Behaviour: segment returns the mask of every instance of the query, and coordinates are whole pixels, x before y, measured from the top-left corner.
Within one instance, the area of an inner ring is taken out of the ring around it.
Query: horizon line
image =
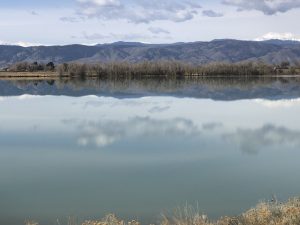
[[[172,45],[179,44],[200,43],[208,43],[216,41],[230,41],[251,42],[265,42],[272,41],[293,42],[299,42],[300,44],[300,40],[290,39],[275,39],[277,38],[271,39],[261,40],[257,39],[253,40],[247,40],[228,38],[222,38],[218,39],[213,39],[209,41],[194,41],[184,42],[184,41],[165,43],[153,43],[138,41],[120,41],[101,43],[95,43],[91,44],[83,43],[60,44],[29,44],[20,42],[16,43],[0,43],[0,46],[4,46],[21,47],[25,48],[36,47],[54,47],[61,46],[59,47],[76,45],[85,46],[89,46],[91,47],[104,45],[123,44],[132,44],[153,45]]]

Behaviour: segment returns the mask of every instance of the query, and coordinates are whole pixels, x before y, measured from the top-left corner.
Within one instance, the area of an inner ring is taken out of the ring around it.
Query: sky
[[[92,45],[120,41],[154,43],[168,43],[202,41],[208,41],[227,38],[245,40],[285,39],[292,40],[300,40],[300,33],[298,22],[300,18],[300,0],[195,0],[42,0],[11,0],[9,1],[0,1],[0,44],[15,44],[24,46],[41,45],[54,45],[81,44]]]

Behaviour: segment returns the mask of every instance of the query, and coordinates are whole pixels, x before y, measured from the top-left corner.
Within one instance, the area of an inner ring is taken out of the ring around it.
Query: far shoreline
[[[0,71],[0,80],[4,80],[33,79],[37,78],[40,79],[49,79],[72,78],[79,78],[76,76],[71,76],[68,74],[60,74],[57,72],[48,72],[50,71],[44,72],[12,72]],[[230,78],[296,78],[300,77],[300,74],[285,74],[253,75],[217,75],[219,74],[212,75],[208,75],[197,74],[193,75],[185,75],[175,76],[175,78]],[[138,76],[136,77],[132,76],[131,78],[135,79],[148,78],[168,78],[171,76],[167,75],[141,75],[143,76]],[[84,78],[88,79],[91,78],[102,78],[95,74],[95,75],[88,74]],[[117,77],[121,79],[123,78],[127,78],[126,74],[122,76]],[[173,75],[172,78],[174,78]]]

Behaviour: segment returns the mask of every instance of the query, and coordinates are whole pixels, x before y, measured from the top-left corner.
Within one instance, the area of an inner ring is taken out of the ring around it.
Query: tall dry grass
[[[185,208],[179,211],[177,210],[173,215],[169,216],[164,215],[160,225],[300,225],[300,198],[295,198],[290,200],[284,204],[276,202],[270,202],[268,203],[264,202],[259,204],[254,208],[251,209],[239,216],[235,217],[224,217],[216,221],[210,221],[206,216],[199,213],[199,212],[189,208]]]
[[[239,216],[235,217],[229,217],[225,216],[220,219],[215,221],[210,219],[205,215],[199,212],[199,210],[192,208],[194,207],[187,206],[183,208],[178,208],[172,213],[167,215],[163,213],[161,221],[157,225],[300,225],[300,198],[294,198],[285,203],[271,202],[263,202]],[[87,220],[82,223],[78,223],[77,220],[69,219],[67,225],[141,225],[138,221],[132,220],[134,221],[126,222],[117,218],[114,214],[110,214],[100,220]],[[39,225],[36,221],[26,221],[25,225]]]

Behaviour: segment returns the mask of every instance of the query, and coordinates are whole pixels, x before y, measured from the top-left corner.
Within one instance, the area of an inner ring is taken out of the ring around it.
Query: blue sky
[[[77,43],[84,44],[108,43],[118,41],[137,41],[149,43],[165,43],[199,41],[207,41],[215,39],[230,38],[246,40],[257,40],[273,38],[300,40],[300,34],[298,22],[300,18],[300,0],[216,0],[210,1],[202,0],[81,0],[12,0],[0,2],[0,44],[37,45],[60,45]]]

